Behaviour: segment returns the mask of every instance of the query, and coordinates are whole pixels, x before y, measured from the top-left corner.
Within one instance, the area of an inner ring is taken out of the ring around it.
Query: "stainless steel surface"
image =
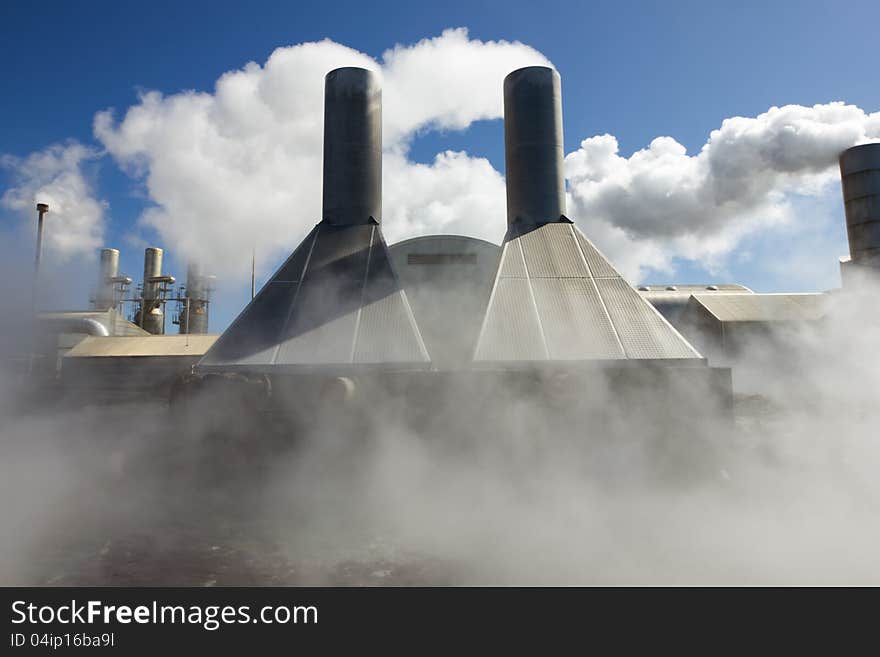
[[[99,274],[95,298],[95,308],[98,310],[106,310],[116,306],[116,300],[115,290],[119,271],[119,250],[110,248],[103,248],[100,253]]]
[[[187,268],[187,280],[185,292],[185,298],[181,308],[179,324],[179,333],[184,334],[207,334],[209,324],[209,280],[200,264],[195,262],[190,262]]]
[[[364,69],[342,68],[329,72],[325,79],[325,101],[323,218],[232,324],[200,362],[200,368],[257,367],[302,367],[360,365],[428,366],[429,357],[407,299],[392,264],[379,224],[381,209],[381,92],[377,75]]]
[[[60,311],[40,313],[38,317],[41,324],[54,332],[64,332],[66,327],[79,325],[83,319],[94,320],[107,329],[110,336],[130,336],[134,337],[141,336],[149,336],[149,334],[135,324],[127,320],[114,308],[102,311]]]
[[[556,222],[509,232],[473,359],[478,362],[539,361],[583,361],[631,359],[655,360],[700,358],[699,353],[617,273],[604,257],[572,223]]]
[[[430,361],[407,299],[389,259],[387,248],[378,225],[333,226],[323,222],[317,226],[256,296],[200,362],[200,367],[261,366],[284,367],[365,364],[425,365]]]
[[[868,265],[880,268],[880,142],[856,146],[848,149],[842,153],[839,160],[846,217],[848,240],[852,261],[858,265]]]
[[[736,284],[710,284],[704,285],[682,284],[672,285],[655,284],[642,286],[638,288],[640,294],[669,321],[675,326],[679,327],[678,319],[687,307],[689,301],[694,294],[720,295],[733,294],[751,294],[752,290],[744,286]]]
[[[518,221],[534,225],[550,221],[556,221],[565,214],[564,153],[560,76],[551,68],[535,66],[512,71],[504,80],[504,113],[508,224]]]
[[[138,325],[151,334],[164,334],[164,313],[158,302],[159,296],[163,256],[163,249],[155,247],[147,247],[145,251],[142,296],[142,301],[138,316]]]
[[[92,317],[71,315],[65,316],[59,314],[50,318],[44,318],[43,323],[48,326],[54,331],[61,333],[80,333],[93,336],[104,337],[110,336],[110,332],[107,326],[96,318]]]
[[[669,323],[662,315],[648,303],[622,277],[596,279],[596,284],[612,321],[627,358],[632,359],[686,359],[699,357],[698,353]]]
[[[150,280],[161,277],[162,273],[163,252],[162,248],[152,247],[145,248],[143,280],[143,288],[142,297],[146,300],[152,300],[157,298],[159,289],[158,284]]]
[[[791,321],[808,321],[820,319],[829,313],[830,303],[829,295],[818,293],[783,294],[756,294],[752,293],[734,294],[705,294],[701,293],[692,295],[690,304],[697,303],[716,320],[722,322],[768,322]]]
[[[474,354],[476,362],[617,360],[622,359],[700,359],[699,353],[619,275],[610,263],[565,215],[561,89],[559,74],[547,67],[527,67],[510,73],[504,81],[504,96],[508,226],[503,253]]]
[[[477,337],[498,266],[501,250],[498,245],[479,239],[454,235],[433,235],[409,239],[389,246],[389,252],[431,358],[433,367],[440,369],[454,369],[468,364],[472,358]]]
[[[109,340],[84,339],[66,353],[65,358],[126,357],[169,357],[190,355],[195,356],[202,356],[217,339],[216,335],[183,336],[177,335],[168,335],[164,336],[125,336],[115,337]]]
[[[364,224],[369,222],[371,217],[377,222],[381,220],[382,204],[382,131],[381,90],[378,74],[361,68],[347,67],[330,71],[325,78],[323,204],[322,218],[331,224],[340,225]]]

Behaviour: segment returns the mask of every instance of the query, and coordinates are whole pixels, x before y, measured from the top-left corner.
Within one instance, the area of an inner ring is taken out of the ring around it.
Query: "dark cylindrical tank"
[[[503,81],[507,204],[508,226],[518,222],[525,225],[536,225],[557,221],[565,212],[564,154],[560,75],[549,67],[533,66],[512,71]]]
[[[116,303],[114,291],[115,285],[115,279],[117,278],[119,269],[119,250],[111,248],[103,248],[100,253],[99,275],[97,288],[95,298],[95,309],[103,311],[114,307]]]
[[[208,281],[200,264],[191,262],[187,269],[187,282],[184,303],[180,316],[179,329],[181,334],[206,334],[208,330],[208,303]]]
[[[880,142],[851,147],[842,153],[839,160],[841,173],[848,237],[851,258],[854,264],[880,267]]]
[[[323,219],[337,225],[366,224],[372,216],[377,222],[381,220],[382,192],[382,136],[381,89],[378,74],[362,68],[346,67],[330,71],[325,77],[325,95],[323,173]]]

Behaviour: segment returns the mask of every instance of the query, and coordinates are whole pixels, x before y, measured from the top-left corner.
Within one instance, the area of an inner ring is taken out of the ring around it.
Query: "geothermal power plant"
[[[733,283],[630,285],[567,214],[563,165],[563,130],[560,75],[548,67],[529,67],[510,72],[503,84],[507,209],[506,233],[501,245],[463,236],[425,235],[388,246],[382,232],[382,93],[377,75],[361,68],[339,68],[325,75],[323,207],[315,226],[220,336],[208,333],[213,274],[190,262],[183,286],[164,270],[162,248],[146,248],[141,284],[119,272],[119,251],[102,249],[98,283],[91,310],[41,313],[39,347],[29,360],[31,372],[64,399],[94,401],[162,399],[179,408],[205,400],[245,399],[253,412],[299,423],[328,406],[362,409],[404,402],[416,428],[427,433],[450,408],[504,407],[520,400],[538,400],[556,413],[574,414],[589,428],[606,399],[584,404],[598,381],[617,398],[657,407],[658,418],[678,420],[728,407],[735,389],[737,356],[758,338],[772,343],[780,327],[824,321],[835,292],[808,294],[759,294]],[[880,143],[850,148],[839,156],[850,254],[840,260],[843,286],[856,285],[861,273],[880,268]]]

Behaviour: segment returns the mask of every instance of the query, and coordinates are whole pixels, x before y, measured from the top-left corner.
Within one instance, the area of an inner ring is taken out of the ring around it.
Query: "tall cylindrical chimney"
[[[145,249],[143,284],[143,293],[142,295],[145,300],[153,300],[158,297],[159,287],[159,283],[149,281],[152,279],[160,277],[162,273],[163,249],[156,247],[149,247]]]
[[[111,309],[116,305],[115,292],[115,280],[118,276],[119,266],[119,250],[111,248],[103,248],[100,253],[99,276],[95,299],[95,308],[102,311]]]
[[[377,222],[381,220],[382,137],[381,90],[378,74],[362,68],[346,67],[333,70],[326,75],[325,82],[323,197],[323,219],[335,225],[367,224],[372,216]]]
[[[152,334],[164,334],[164,314],[159,306],[160,283],[154,280],[162,276],[163,249],[155,247],[148,247],[145,252],[141,310],[138,318],[140,327]]]
[[[872,143],[852,147],[844,151],[839,158],[849,246],[852,264],[880,268],[880,143]]]
[[[518,222],[522,225],[538,225],[559,220],[565,212],[564,154],[560,75],[549,67],[533,66],[512,71],[504,80],[504,113],[508,226]]]
[[[180,314],[179,328],[180,334],[206,334],[208,330],[208,281],[200,264],[192,262],[187,267],[187,280],[185,296],[182,310]]]

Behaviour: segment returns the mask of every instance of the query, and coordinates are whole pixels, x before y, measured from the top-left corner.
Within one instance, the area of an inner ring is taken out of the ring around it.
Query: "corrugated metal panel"
[[[486,319],[478,341],[475,357],[476,361],[544,360],[548,356],[536,310],[533,302],[528,278],[498,278],[488,307]]]
[[[391,266],[386,246],[378,225],[331,226],[321,222],[276,274],[201,362],[199,366],[216,367],[243,365],[290,366],[327,364],[404,362],[427,363],[428,357],[407,301]]]
[[[272,361],[281,330],[287,319],[298,286],[296,282],[276,282],[274,278],[261,289],[259,293],[209,350],[200,364],[207,366],[220,366],[225,364],[248,365],[268,364]]]
[[[515,271],[513,264],[502,263],[476,351],[475,360],[554,360],[663,359],[701,358],[676,330],[614,270],[604,257],[572,224],[560,222],[540,226],[520,236],[515,236],[505,244],[505,259],[517,254],[521,244],[527,278],[514,278],[508,273]]]
[[[312,247],[315,239],[320,231],[320,224],[311,230],[303,241],[273,276],[271,282],[277,283],[288,282],[296,283],[302,280],[307,262],[312,251]]]
[[[610,359],[625,358],[624,352],[616,336],[611,321],[590,278],[566,278],[562,279],[531,279],[531,284],[551,359],[560,360]]]
[[[278,349],[272,362],[282,365],[333,363],[346,363],[351,361],[351,350],[355,335],[357,316],[362,292],[364,272],[359,279],[318,277],[305,280],[294,303],[290,318],[282,329]]]
[[[717,295],[695,294],[693,298],[719,320],[727,322],[748,321],[807,321],[821,319],[828,312],[828,297],[823,294],[761,294]]]
[[[375,227],[374,225],[354,225],[334,226],[321,224],[314,247],[306,267],[305,279],[312,278],[331,278],[336,279],[347,278],[363,280],[366,271],[367,261]]]
[[[506,243],[504,246],[498,275],[502,277],[526,277],[527,273],[520,244],[518,240],[514,240]]]
[[[387,249],[378,234],[370,254],[367,277],[362,294],[356,340],[353,353],[353,361],[357,363],[422,362],[428,360],[428,355],[406,296],[401,289]]]
[[[581,231],[576,228],[572,227],[573,231],[576,235],[584,257],[589,266],[591,274],[594,278],[601,278],[618,277],[620,275],[610,263],[586,237]]]
[[[354,359],[356,363],[387,362],[419,362],[426,358],[425,347],[418,342],[412,328],[415,319],[409,316],[404,297],[401,293],[393,293],[362,307]]]
[[[621,278],[602,278],[595,281],[628,358],[637,359],[693,358],[700,356],[670,324],[625,281]]]
[[[522,247],[528,274],[531,278],[588,277],[589,273],[578,249],[575,236],[569,223],[552,223],[540,226],[519,236],[517,240]]]

